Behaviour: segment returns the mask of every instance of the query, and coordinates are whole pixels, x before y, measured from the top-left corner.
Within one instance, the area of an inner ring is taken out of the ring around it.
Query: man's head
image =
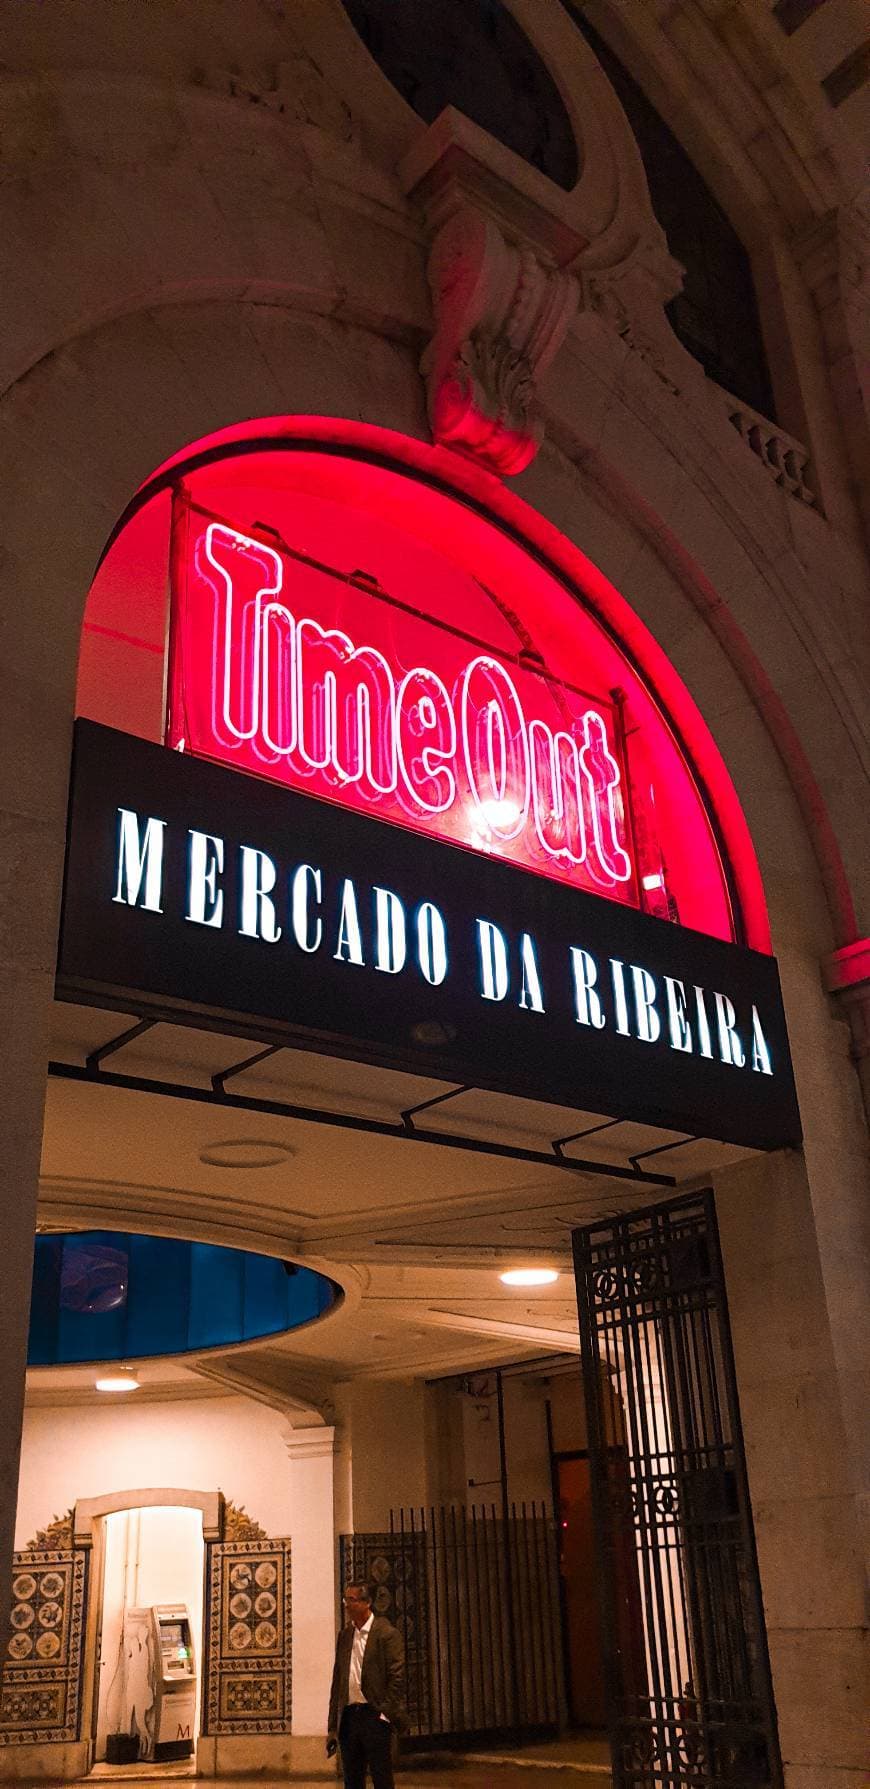
[[[347,1584],[344,1594],[344,1606],[346,1617],[355,1627],[360,1628],[365,1624],[372,1612],[373,1602],[373,1592],[371,1586],[364,1582]]]

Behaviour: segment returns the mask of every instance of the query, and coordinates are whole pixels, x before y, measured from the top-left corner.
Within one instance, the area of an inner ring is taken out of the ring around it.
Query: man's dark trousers
[[[395,1789],[392,1762],[392,1728],[389,1722],[382,1720],[371,1704],[347,1704],[342,1715],[339,1738],[345,1789],[365,1789],[366,1767],[370,1770],[373,1789]]]

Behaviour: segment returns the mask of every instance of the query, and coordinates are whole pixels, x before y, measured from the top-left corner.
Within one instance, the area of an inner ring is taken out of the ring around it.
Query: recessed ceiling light
[[[553,1284],[560,1276],[556,1270],[542,1267],[529,1267],[506,1271],[499,1276],[503,1284],[511,1286],[519,1286],[526,1287]]]
[[[115,1392],[128,1392],[138,1390],[141,1384],[136,1378],[126,1375],[99,1378],[95,1382],[95,1389],[100,1392],[110,1393]]]
[[[236,1138],[216,1141],[200,1151],[199,1159],[203,1164],[227,1169],[259,1169],[279,1165],[296,1153],[292,1145],[274,1141],[251,1138]]]

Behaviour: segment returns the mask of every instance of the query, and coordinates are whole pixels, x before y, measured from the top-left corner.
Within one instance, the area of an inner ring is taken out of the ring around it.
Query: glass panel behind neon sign
[[[300,553],[261,527],[247,531],[181,496],[177,497],[173,530],[170,701],[167,743],[475,850],[501,855],[528,869],[634,905],[642,904],[630,822],[621,709],[613,694],[554,676],[519,620],[489,591],[473,632],[458,603],[455,619],[434,618],[415,606],[413,592],[382,588],[375,579]],[[665,889],[649,819],[643,827],[645,858],[640,867],[648,908],[651,888]]]

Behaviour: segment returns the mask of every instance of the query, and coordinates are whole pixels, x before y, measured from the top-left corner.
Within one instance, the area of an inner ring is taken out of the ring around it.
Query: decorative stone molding
[[[865,937],[831,954],[825,961],[825,975],[828,991],[834,995],[848,1017],[853,1039],[852,1055],[857,1062],[870,1057],[870,939]]]
[[[543,420],[537,412],[537,382],[560,348],[579,303],[579,282],[566,268],[586,246],[566,216],[565,198],[532,170],[525,170],[521,185],[484,155],[475,128],[448,107],[402,166],[405,191],[421,206],[430,240],[428,275],[434,310],[434,332],[420,363],[427,386],[429,418],[435,441],[469,455],[500,476],[519,474],[535,457],[543,435]]]
[[[851,1036],[851,1052],[861,1083],[866,1113],[870,1124],[870,938],[863,938],[834,952],[826,959],[824,967],[826,986],[849,1025]]]
[[[628,258],[611,267],[590,267],[583,272],[583,312],[598,317],[647,363],[663,385],[674,395],[705,381],[702,369],[681,345],[665,317],[664,305],[682,289],[684,267],[670,255],[663,232],[637,244]]]
[[[336,1431],[333,1425],[300,1429],[295,1429],[285,1432],[283,1440],[291,1460],[305,1460],[315,1458],[332,1458],[334,1452]]]
[[[819,500],[813,485],[809,450],[774,423],[753,409],[742,400],[719,388],[727,406],[729,420],[777,484],[797,500],[812,507],[820,508]]]
[[[794,253],[816,308],[830,374],[841,397],[838,407],[841,430],[854,480],[855,495],[870,543],[870,493],[866,471],[870,456],[870,277],[870,202],[865,198],[831,211],[794,243]]]
[[[178,1507],[195,1509],[201,1513],[204,1539],[208,1541],[222,1539],[223,1501],[219,1490],[197,1491],[179,1487],[151,1486],[116,1491],[92,1498],[77,1500],[73,1512],[73,1545],[88,1548],[94,1543],[96,1522],[105,1516],[123,1511],[160,1507]]]

